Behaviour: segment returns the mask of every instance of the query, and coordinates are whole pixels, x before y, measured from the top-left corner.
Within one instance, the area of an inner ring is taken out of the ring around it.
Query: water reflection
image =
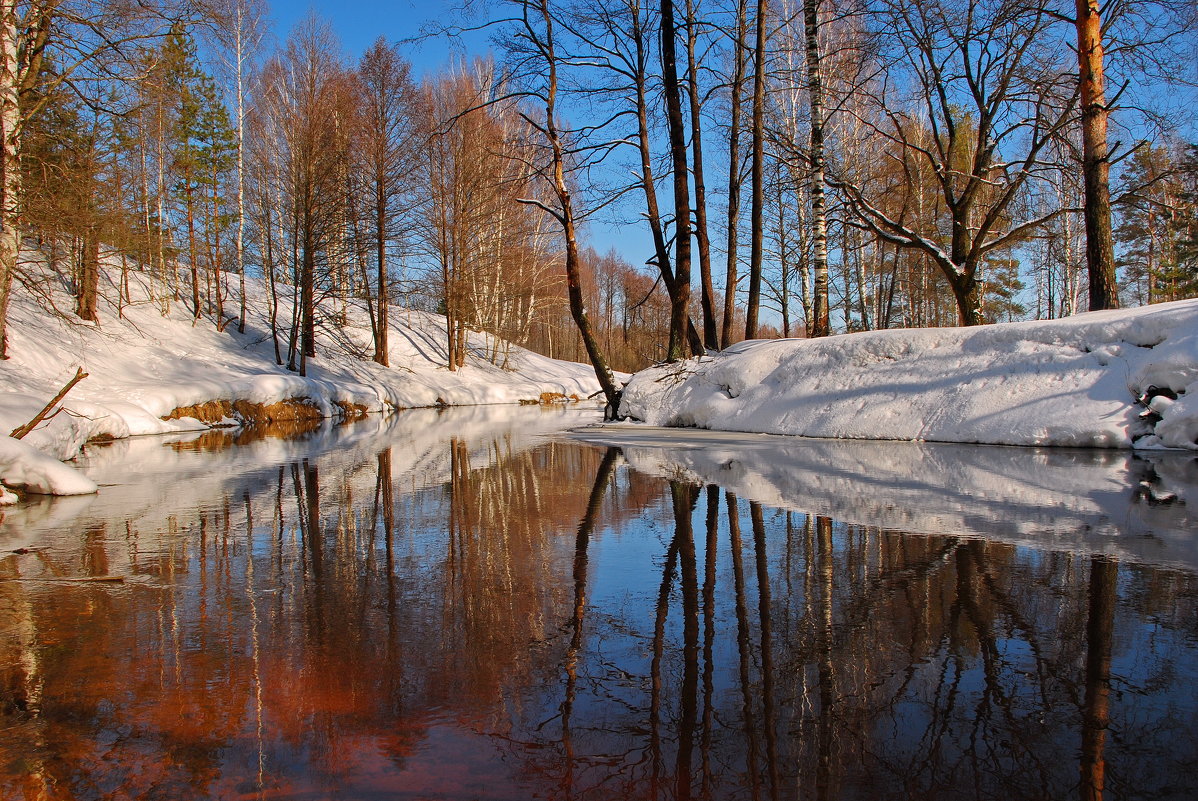
[[[1028,500],[1029,515],[996,532],[950,527],[901,531],[890,520],[847,522],[823,505],[832,496],[799,472],[773,481],[707,481],[696,466],[708,449],[584,446],[552,435],[581,420],[562,410],[454,410],[225,448],[177,448],[148,439],[95,451],[87,468],[105,490],[86,506],[30,506],[0,521],[0,797],[51,798],[1189,798],[1198,792],[1198,584],[1182,542],[1185,482],[1163,486],[1159,475],[1186,475],[1190,467],[1169,463],[1158,472],[1156,488],[1182,500],[1153,505],[1158,528],[1111,521],[1096,540],[1115,548],[1062,548],[1063,534],[1028,547],[1052,516]],[[1122,465],[1068,465],[1113,492]],[[1069,485],[1063,476],[1032,482],[1053,472],[1030,457],[1021,486]],[[951,514],[940,508],[894,510],[912,520]],[[1017,493],[990,488],[983,504],[1005,504]],[[994,472],[992,455],[953,470]],[[1065,517],[1088,514],[1084,500],[1063,505]],[[1157,540],[1144,554],[1118,538]],[[751,447],[739,462],[765,468]]]

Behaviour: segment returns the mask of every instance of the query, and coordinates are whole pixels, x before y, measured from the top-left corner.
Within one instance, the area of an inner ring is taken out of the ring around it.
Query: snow
[[[82,495],[96,492],[97,486],[93,481],[64,463],[18,440],[6,436],[0,438],[0,485],[20,489],[36,494],[63,495]],[[0,504],[15,502],[10,492],[0,492]]]
[[[620,413],[651,425],[834,438],[1144,449],[1161,448],[1198,449],[1198,299],[1127,310],[1088,313],[1061,320],[1011,323],[969,328],[888,330],[805,340],[748,341],[713,355],[637,372],[625,389]]]
[[[1151,449],[1198,449],[1198,300],[1044,321],[961,328],[880,331],[809,340],[749,341],[709,357],[648,369],[634,376],[624,391],[621,413],[652,425],[839,438]],[[326,417],[340,415],[346,403],[377,413],[399,408],[514,403],[550,393],[584,398],[598,391],[591,366],[562,362],[514,347],[504,368],[483,357],[494,342],[480,333],[470,334],[468,366],[458,371],[447,371],[443,317],[395,308],[391,314],[389,368],[370,361],[372,335],[364,308],[330,304],[317,330],[318,355],[308,361],[306,377],[275,364],[265,287],[251,279],[246,332],[238,335],[235,322],[219,332],[208,318],[195,323],[183,303],[159,296],[148,274],[133,270],[128,276],[132,301],[117,309],[119,273],[112,264],[103,274],[99,323],[82,323],[72,315],[68,278],[45,264],[29,263],[22,272],[40,283],[15,289],[9,311],[10,359],[0,363],[0,434],[26,422],[81,366],[89,375],[66,398],[62,410],[16,444],[5,441],[3,485],[33,492],[70,493],[95,491],[63,465],[51,469],[43,459],[72,460],[88,440],[205,430],[210,425],[191,418],[163,419],[179,408],[217,401],[267,404],[300,399]],[[290,303],[281,297],[278,320],[290,321]],[[0,486],[0,502],[11,502],[11,493]]]
[[[360,405],[373,414],[398,408],[515,403],[550,393],[586,398],[600,389],[591,366],[552,359],[512,346],[506,370],[484,358],[494,340],[473,331],[468,338],[468,364],[459,371],[447,370],[443,316],[394,308],[391,312],[389,368],[374,363],[369,319],[364,309],[330,303],[317,331],[317,356],[308,360],[305,378],[276,364],[269,326],[267,292],[261,282],[250,280],[246,332],[238,335],[234,321],[221,333],[207,317],[196,323],[182,301],[164,300],[146,272],[129,271],[131,303],[117,309],[119,271],[112,262],[102,274],[99,324],[76,319],[67,277],[42,263],[23,264],[24,273],[41,282],[35,287],[14,287],[8,318],[9,359],[0,363],[0,432],[6,433],[31,419],[81,366],[88,375],[63,400],[64,410],[24,437],[22,454],[41,452],[58,460],[72,460],[88,440],[207,429],[209,425],[192,418],[164,420],[174,409],[216,401],[268,404],[300,398],[327,417],[342,415],[339,403]],[[278,318],[285,327],[292,317],[288,298],[280,298]],[[236,312],[240,301],[233,292],[226,309]],[[69,486],[60,479],[46,487]]]

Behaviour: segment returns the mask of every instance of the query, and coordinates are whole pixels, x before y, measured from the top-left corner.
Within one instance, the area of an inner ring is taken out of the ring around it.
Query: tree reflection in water
[[[1198,582],[1193,571],[1080,553],[1039,550],[962,531],[918,535],[772,508],[718,487],[634,472],[616,449],[425,425],[426,431],[385,438],[376,447],[298,453],[226,475],[212,490],[145,508],[132,486],[107,487],[110,503],[56,527],[42,551],[0,558],[0,795],[6,798],[450,798],[523,799],[1189,798],[1198,793],[1195,682],[1198,676]],[[175,448],[177,476],[214,464],[212,448]],[[124,574],[123,584],[61,580]]]

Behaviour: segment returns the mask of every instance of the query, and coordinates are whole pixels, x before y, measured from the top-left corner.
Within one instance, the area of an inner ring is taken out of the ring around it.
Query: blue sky
[[[427,26],[450,18],[450,4],[435,0],[287,0],[276,0],[269,5],[274,33],[281,41],[296,23],[311,11],[330,23],[337,34],[350,61],[356,61],[363,51],[380,36],[394,42],[418,39]],[[471,54],[484,54],[489,48],[486,34],[473,34],[459,43],[452,44],[443,37],[429,37],[421,41],[403,45],[403,51],[412,64],[417,75],[421,77],[446,65],[455,53],[461,54],[468,45]]]

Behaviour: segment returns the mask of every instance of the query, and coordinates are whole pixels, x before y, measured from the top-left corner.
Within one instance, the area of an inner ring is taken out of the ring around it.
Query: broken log
[[[89,376],[79,366],[76,373],[45,406],[38,414],[27,423],[12,430],[9,436],[15,439],[21,439],[30,432],[48,416],[50,416],[53,407],[62,400],[71,389],[80,381]]]

